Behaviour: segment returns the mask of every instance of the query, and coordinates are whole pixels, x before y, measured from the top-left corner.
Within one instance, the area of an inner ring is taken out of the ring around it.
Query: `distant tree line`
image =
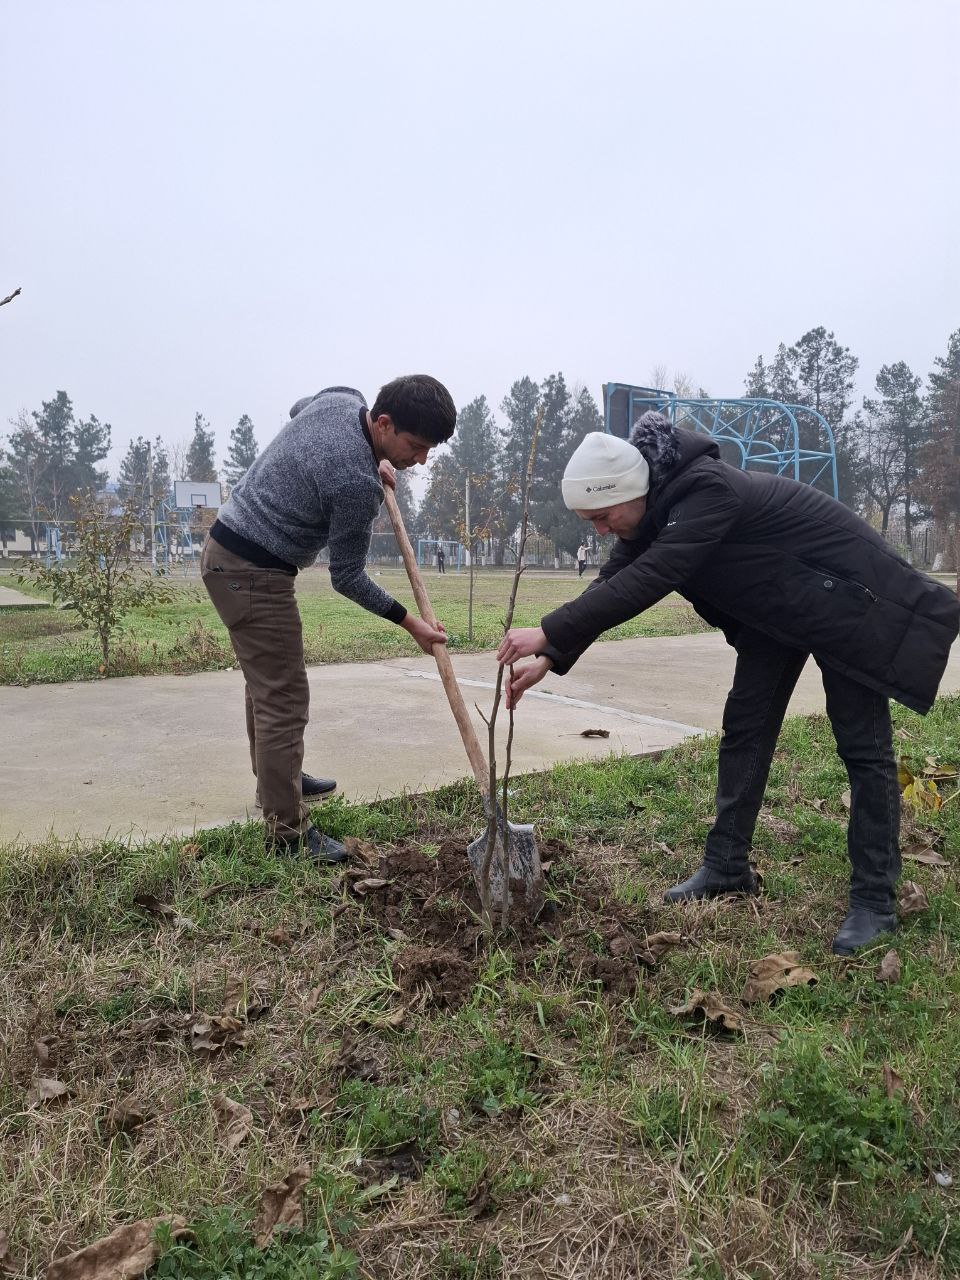
[[[840,498],[909,552],[916,527],[933,523],[950,562],[960,564],[960,328],[952,334],[925,381],[902,360],[883,365],[874,378],[873,393],[856,402],[857,357],[822,326],[810,330],[791,345],[782,342],[769,360],[760,355],[744,381],[745,394],[805,406],[823,414],[835,437]],[[600,407],[589,391],[556,372],[538,382],[526,375],[515,380],[495,411],[483,394],[461,407],[455,436],[434,458],[423,502],[416,504],[408,477],[401,477],[398,493],[411,536],[467,542],[467,480],[471,550],[483,550],[495,564],[512,563],[520,508],[520,483],[538,410],[544,410],[530,512],[532,529],[557,554],[575,552],[585,528],[561,503],[560,480],[567,459],[585,433],[604,427]],[[0,532],[25,525],[36,539],[44,523],[66,519],[71,496],[105,486],[107,476],[103,464],[111,445],[111,426],[94,416],[79,418],[65,390],[36,410],[21,412],[0,444]],[[205,416],[197,412],[191,437],[171,443],[132,437],[117,475],[119,499],[146,507],[151,471],[154,502],[169,492],[176,479],[236,483],[258,454],[252,419],[244,414],[231,432],[229,449],[218,474],[213,432]],[[672,389],[681,397],[707,398],[708,392],[685,374],[676,374]],[[660,388],[669,380],[666,368],[656,365],[649,378]],[[390,537],[388,524],[382,517],[373,532]]]
[[[38,410],[20,412],[5,440],[0,439],[0,532],[5,543],[14,527],[26,528],[35,546],[45,524],[57,524],[71,519],[70,499],[103,489],[108,483],[108,471],[102,466],[111,446],[112,427],[91,414],[86,420],[78,417],[68,393],[61,390]],[[251,419],[245,413],[231,432],[229,449],[219,474],[216,463],[214,433],[204,415],[196,413],[192,437],[168,444],[158,436],[152,442],[140,435],[130,440],[117,474],[117,500],[146,515],[151,499],[155,508],[172,492],[174,480],[214,481],[221,479],[232,487],[256,459],[258,448]]]

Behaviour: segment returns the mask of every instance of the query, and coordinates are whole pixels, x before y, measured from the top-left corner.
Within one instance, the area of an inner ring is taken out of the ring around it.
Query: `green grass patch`
[[[127,617],[116,642],[110,675],[180,674],[231,667],[236,662],[226,633],[200,581],[178,579],[175,574],[170,580],[177,599],[150,610],[133,610]],[[73,611],[23,609],[0,609],[0,684],[24,684],[100,678],[101,657],[94,632],[80,626]],[[303,623],[304,648],[307,664],[372,660],[416,655],[421,652],[403,629],[373,615],[333,591],[327,569],[314,569],[297,576],[297,596]],[[472,640],[468,638],[468,579],[466,574],[434,575],[427,585],[435,611],[447,628],[451,651],[472,652],[496,647],[502,635],[502,621],[512,579],[508,573],[486,570],[477,574],[474,593]],[[513,623],[518,626],[539,625],[542,615],[579,595],[586,583],[566,574],[526,576]],[[683,634],[707,629],[688,604],[673,596],[632,621],[607,633],[604,639]],[[370,566],[376,582],[412,610],[416,607],[405,572]],[[0,581],[41,599],[45,596],[31,583],[20,585],[12,574],[0,575]]]

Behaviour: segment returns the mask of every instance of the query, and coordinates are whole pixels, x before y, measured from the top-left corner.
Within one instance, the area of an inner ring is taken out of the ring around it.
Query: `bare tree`
[[[169,461],[171,478],[175,481],[181,481],[193,478],[187,475],[187,458],[190,446],[190,440],[185,438],[174,441],[163,441]]]

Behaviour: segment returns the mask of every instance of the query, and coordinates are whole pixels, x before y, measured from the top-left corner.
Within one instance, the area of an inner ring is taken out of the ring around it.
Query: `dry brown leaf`
[[[929,905],[926,894],[922,887],[912,881],[903,881],[900,886],[898,894],[899,907],[902,915],[907,916],[920,913],[928,909]]]
[[[313,1112],[326,1113],[333,1109],[336,1099],[333,1093],[323,1093],[311,1098],[300,1097],[289,1102],[283,1107],[282,1114],[288,1117],[300,1119]]]
[[[599,728],[592,729],[586,729],[580,732],[579,736],[586,738],[595,738],[606,739],[610,737],[610,730]]]
[[[324,994],[329,988],[324,986],[318,986],[311,989],[306,998],[304,1003],[307,1012],[312,1012],[316,1010],[320,1000]]]
[[[293,937],[287,928],[283,926],[279,926],[267,932],[264,936],[266,941],[277,947],[288,947],[292,945],[294,940]]]
[[[345,837],[344,844],[351,858],[355,861],[363,864],[369,868],[375,868],[379,867],[381,856],[376,846],[371,842],[352,837]]]
[[[369,1016],[362,1019],[366,1024],[376,1028],[391,1029],[397,1029],[404,1024],[408,1011],[407,1007],[402,1005],[386,1014]]]
[[[892,1100],[898,1091],[904,1091],[905,1086],[901,1077],[890,1067],[889,1063],[884,1062],[883,1067],[883,1073],[884,1085],[887,1097]]]
[[[904,860],[916,861],[920,864],[941,867],[951,865],[939,852],[932,848],[927,847],[916,851],[905,851],[902,856]]]
[[[0,1275],[12,1275],[19,1271],[20,1267],[12,1257],[10,1253],[8,1236],[6,1231],[0,1227]]]
[[[263,984],[244,976],[231,976],[225,983],[222,1011],[226,1015],[244,1019],[249,1022],[265,1016],[270,1012],[272,1006]]]
[[[669,1012],[675,1015],[685,1015],[700,1011],[706,1020],[720,1023],[726,1030],[742,1032],[744,1028],[743,1017],[727,1005],[717,993],[705,993],[699,989],[693,989],[684,1004],[670,1008]]]
[[[876,974],[876,981],[891,983],[899,982],[901,975],[901,963],[896,949],[890,949],[884,956],[879,965]]]
[[[289,1173],[282,1181],[268,1186],[264,1191],[258,1213],[253,1225],[256,1246],[263,1249],[270,1243],[277,1228],[286,1227],[301,1230],[304,1224],[302,1202],[303,1190],[310,1177],[310,1168],[305,1164]]]
[[[145,893],[136,895],[133,900],[133,905],[145,912],[165,918],[172,919],[178,914],[172,905],[161,902],[155,895]]]
[[[229,1016],[201,1016],[190,1028],[190,1044],[195,1053],[216,1053],[228,1048],[244,1047],[249,1041],[251,1033],[246,1030],[241,1019]]]
[[[683,944],[684,940],[682,933],[675,931],[661,931],[646,936],[640,949],[637,953],[637,957],[642,963],[653,966],[661,959],[663,955],[675,947]]]
[[[49,1034],[40,1037],[34,1041],[33,1048],[34,1057],[39,1065],[44,1066],[55,1064],[60,1044],[59,1040],[55,1035]]]
[[[249,1137],[252,1129],[253,1115],[250,1109],[222,1094],[213,1096],[212,1105],[221,1120],[224,1143],[228,1151],[234,1151]]]
[[[53,1077],[45,1077],[41,1076],[36,1078],[26,1097],[27,1105],[32,1106],[43,1104],[57,1104],[65,1102],[73,1092],[69,1086]]]
[[[132,1280],[143,1275],[158,1258],[160,1250],[153,1237],[159,1225],[169,1225],[175,1238],[186,1233],[186,1221],[178,1216],[166,1216],[148,1219],[122,1226],[98,1241],[51,1263],[46,1274],[46,1280]]]
[[[377,877],[372,877],[352,881],[350,885],[351,890],[359,896],[363,896],[369,892],[383,888],[392,883],[389,879]]]
[[[121,1132],[132,1133],[139,1129],[149,1117],[149,1113],[142,1108],[132,1093],[110,1108],[104,1122],[104,1126],[108,1133],[113,1134]]]
[[[847,810],[851,810],[852,800],[852,796],[850,790],[845,790],[841,796],[841,801],[843,805]]]
[[[789,951],[784,953],[774,953],[748,963],[749,974],[741,998],[747,1004],[767,999],[777,992],[793,986],[808,985],[818,982],[816,974],[811,970],[801,966],[799,952]]]

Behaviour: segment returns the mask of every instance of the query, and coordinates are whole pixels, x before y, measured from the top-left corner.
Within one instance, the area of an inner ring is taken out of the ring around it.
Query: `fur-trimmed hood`
[[[680,445],[675,427],[665,415],[658,411],[648,410],[641,416],[632,429],[629,440],[641,453],[648,464],[650,475],[650,488],[653,492],[658,489],[667,475],[675,468],[680,460]]]

